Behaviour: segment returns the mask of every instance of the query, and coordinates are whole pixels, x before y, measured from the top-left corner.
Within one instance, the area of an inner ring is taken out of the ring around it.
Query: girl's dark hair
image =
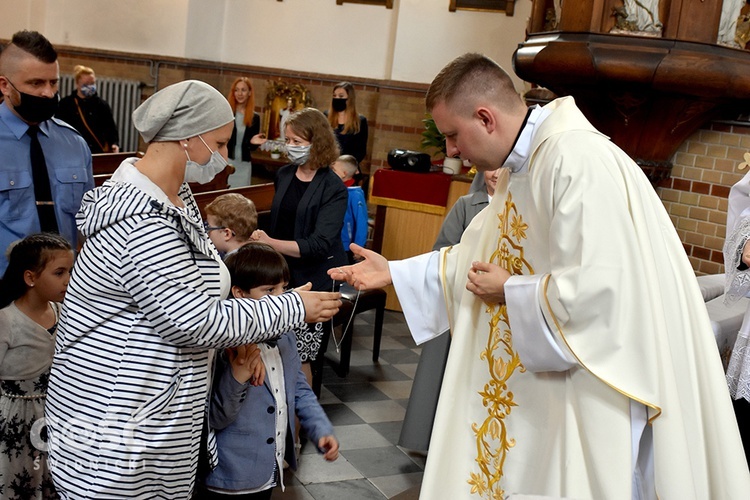
[[[236,286],[242,290],[247,291],[258,286],[273,285],[283,282],[290,282],[290,272],[284,256],[267,244],[258,242],[251,242],[242,246],[235,252],[226,257],[225,263],[230,273],[232,286]]]
[[[0,308],[5,307],[26,293],[28,288],[24,278],[25,271],[29,270],[37,274],[43,270],[51,258],[53,250],[73,251],[70,243],[57,233],[37,233],[26,237],[11,244],[6,252],[8,265],[0,283]]]

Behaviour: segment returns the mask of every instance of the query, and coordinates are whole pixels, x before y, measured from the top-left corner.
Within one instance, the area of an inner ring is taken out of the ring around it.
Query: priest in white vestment
[[[750,499],[750,480],[717,349],[697,281],[673,225],[656,193],[638,166],[587,121],[570,98],[561,98],[543,107],[527,109],[504,70],[484,56],[469,53],[448,64],[434,80],[427,95],[427,108],[446,137],[449,154],[470,160],[481,170],[504,168],[490,205],[471,222],[458,245],[402,261],[389,262],[375,253],[356,247],[355,253],[367,258],[362,264],[329,270],[332,277],[365,289],[393,283],[412,333],[419,344],[450,327],[453,336],[421,490],[421,499],[498,499],[520,495],[583,499]]]

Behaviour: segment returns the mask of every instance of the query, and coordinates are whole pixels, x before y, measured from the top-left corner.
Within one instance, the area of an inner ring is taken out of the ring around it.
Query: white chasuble
[[[502,498],[517,494],[583,499],[629,499],[640,496],[633,489],[634,449],[631,442],[631,401],[646,406],[653,437],[652,455],[656,493],[660,499],[738,499],[750,496],[750,481],[715,341],[695,276],[668,215],[640,168],[589,124],[568,97],[544,107],[552,113],[533,131],[528,168],[512,174],[506,186],[499,186],[489,206],[470,223],[460,244],[440,251],[440,273],[453,337],[439,402],[421,492],[422,499]],[[487,306],[464,288],[472,261],[494,262],[516,275],[538,275],[543,280],[538,298],[524,307]],[[576,362],[565,371],[531,371],[514,344],[514,336],[529,332],[511,332],[512,315],[539,315],[557,341]]]

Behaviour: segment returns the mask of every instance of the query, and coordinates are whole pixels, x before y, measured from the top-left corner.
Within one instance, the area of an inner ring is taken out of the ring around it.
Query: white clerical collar
[[[511,152],[503,165],[511,170],[511,173],[522,173],[527,170],[531,144],[535,128],[543,122],[552,112],[546,108],[535,105],[531,109]]]

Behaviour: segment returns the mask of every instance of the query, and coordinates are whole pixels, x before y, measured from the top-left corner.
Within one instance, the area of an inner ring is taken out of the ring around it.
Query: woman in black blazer
[[[267,233],[258,229],[252,239],[267,243],[286,257],[291,273],[290,286],[295,287],[311,282],[313,290],[331,290],[332,282],[326,271],[330,268],[347,264],[348,260],[341,241],[341,231],[347,206],[348,194],[343,182],[328,166],[339,157],[339,150],[335,136],[324,114],[313,108],[306,108],[292,114],[285,123],[285,138],[287,146],[287,155],[292,163],[279,169],[275,181],[275,194],[272,204],[270,222]],[[310,334],[298,339],[298,348],[308,382],[312,382],[310,362],[316,359],[323,334],[322,324],[311,325]]]

